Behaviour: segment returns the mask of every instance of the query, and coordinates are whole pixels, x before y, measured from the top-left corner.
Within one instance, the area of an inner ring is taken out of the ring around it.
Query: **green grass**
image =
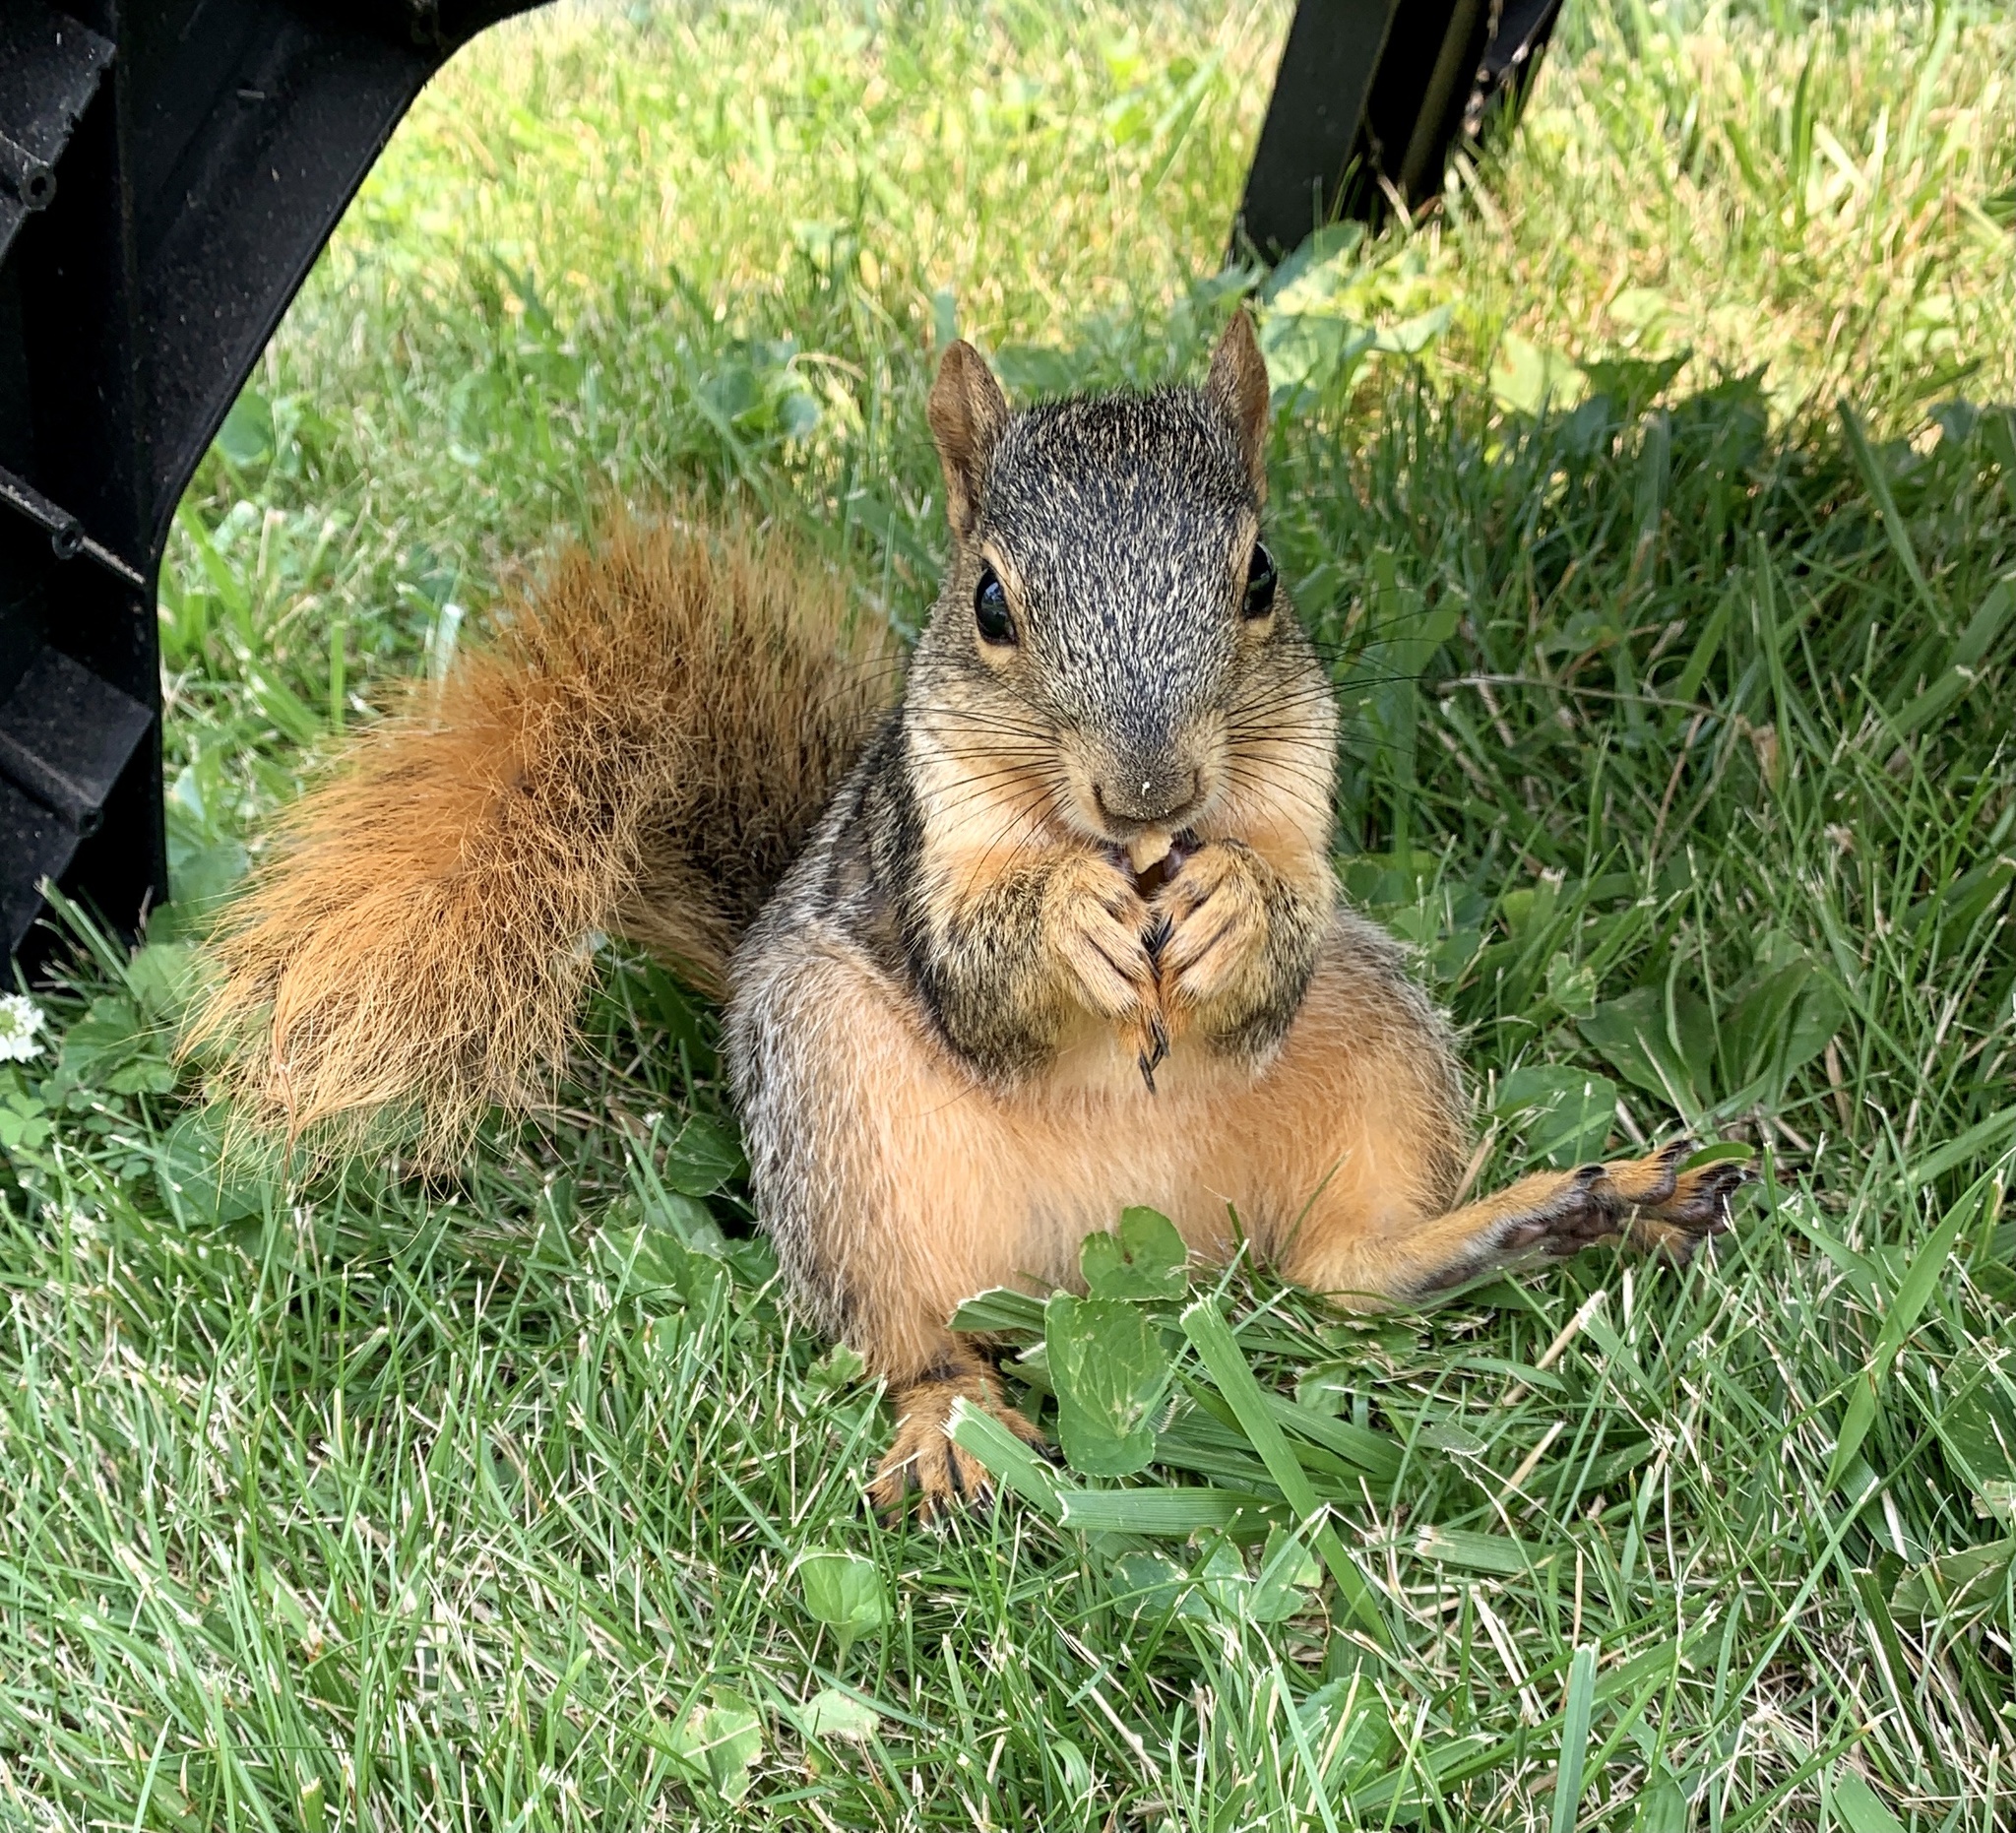
[[[488,1140],[454,1183],[425,1185],[384,1162],[297,1190],[218,1166],[217,1124],[166,1057],[190,937],[309,765],[396,674],[442,664],[508,576],[613,497],[695,487],[798,523],[846,562],[865,607],[914,628],[945,544],[921,412],[933,345],[956,323],[1024,390],[1194,374],[1232,290],[1215,276],[1286,10],[1058,8],[562,12],[479,43],[423,99],[346,220],[184,504],[162,590],[176,886],[142,955],[81,941],[41,1056],[0,1076],[0,1819],[20,1826],[152,1828],[900,1827],[1992,1829],[2016,1811],[2010,1485],[2016,1478],[2016,1230],[2001,1207],[2016,1136],[2016,32],[2005,10],[1618,5],[1574,5],[1517,143],[1410,236],[1329,237],[1261,306],[1278,382],[1274,539],[1351,710],[1339,854],[1349,888],[1405,935],[1464,1025],[1492,1147],[1482,1177],[1688,1125],[1760,1151],[1733,1236],[1685,1277],[1599,1252],[1422,1314],[1340,1323],[1246,1268],[1147,1310],[1181,1401],[1144,1474],[1117,1486],[1062,1472],[945,1534],[873,1523],[860,1489],[887,1423],[876,1393],[781,1308],[734,1175],[708,1012],[641,965],[612,963],[565,1112]],[[1204,1481],[1254,1499],[1230,1532],[1146,1533]],[[1098,1532],[1056,1525],[1055,1483],[1104,1491]],[[1335,1541],[1285,1522],[1282,1497],[1330,1503]]]

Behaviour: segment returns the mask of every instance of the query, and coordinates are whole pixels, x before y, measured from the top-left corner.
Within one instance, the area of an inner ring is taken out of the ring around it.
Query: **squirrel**
[[[1681,1258],[1727,1223],[1738,1166],[1687,1166],[1687,1140],[1636,1160],[1535,1172],[1475,1201],[1472,1122],[1453,1037],[1388,934],[1341,903],[1332,863],[1335,692],[1262,538],[1269,400],[1265,362],[1243,310],[1217,343],[1204,386],[1011,407],[980,354],[962,341],[944,349],[927,407],[944,481],[952,550],[935,606],[910,658],[850,626],[845,590],[773,533],[631,521],[565,558],[503,630],[297,804],[280,848],[216,942],[217,974],[198,1033],[234,1043],[224,1081],[244,1112],[290,1134],[361,1142],[375,1117],[404,1112],[444,1145],[492,1104],[523,1105],[557,1071],[600,931],[628,936],[725,997],[724,1043],[756,1206],[797,1305],[888,1384],[898,1423],[868,1491],[877,1508],[945,1508],[985,1491],[988,1474],[947,1435],[960,1397],[1040,1443],[981,1352],[948,1327],[958,1303],[990,1286],[1069,1286],[1081,1237],[1144,1201],[1168,1214],[1195,1254],[1222,1260],[1242,1238],[1284,1277],[1351,1308],[1420,1299],[1516,1261],[1616,1237]]]

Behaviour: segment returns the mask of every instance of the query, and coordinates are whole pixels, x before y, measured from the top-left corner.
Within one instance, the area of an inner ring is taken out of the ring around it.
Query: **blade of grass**
[[[1318,1523],[1319,1500],[1267,1404],[1267,1400],[1215,1299],[1197,1299],[1181,1313],[1180,1323],[1221,1394],[1299,1520],[1312,1525],[1311,1544],[1329,1571],[1349,1612],[1385,1647],[1393,1647],[1393,1634],[1372,1589],[1326,1520]]]
[[[1552,1833],[1573,1833],[1584,1793],[1584,1767],[1587,1756],[1598,1652],[1594,1644],[1577,1647],[1569,1672],[1552,1801],[1551,1819]]]

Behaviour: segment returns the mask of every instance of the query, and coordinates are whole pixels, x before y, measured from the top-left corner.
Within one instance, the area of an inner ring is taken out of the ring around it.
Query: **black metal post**
[[[1375,221],[1397,201],[1411,213],[1439,194],[1448,153],[1459,137],[1475,138],[1490,118],[1516,112],[1517,102],[1552,28],[1561,0],[1298,0],[1233,230],[1233,251],[1277,261],[1322,224],[1346,216]]]

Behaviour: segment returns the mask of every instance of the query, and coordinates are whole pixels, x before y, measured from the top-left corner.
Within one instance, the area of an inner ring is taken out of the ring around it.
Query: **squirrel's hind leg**
[[[1265,1242],[1285,1277],[1356,1308],[1428,1296],[1528,1257],[1563,1257],[1598,1239],[1614,1238],[1685,1261],[1706,1237],[1728,1228],[1729,1198],[1744,1173],[1727,1162],[1685,1169],[1692,1142],[1681,1141],[1644,1159],[1534,1173],[1483,1199],[1458,1202],[1469,1133],[1450,1035],[1401,969],[1389,943],[1347,915],[1336,921],[1303,1007],[1237,1136],[1266,1141],[1267,1172],[1228,1170],[1227,1188],[1269,1186],[1260,1210],[1278,1220]]]
[[[872,1505],[890,1513],[915,1493],[926,1514],[978,1499],[990,1486],[987,1472],[946,1436],[953,1403],[964,1397],[1033,1443],[1041,1436],[1008,1402],[986,1359],[948,1326],[954,1308],[976,1293],[1042,1272],[1047,1249],[1028,1236],[1019,1153],[989,1095],[959,1070],[880,970],[841,939],[798,933],[772,947],[759,935],[737,966],[727,1034],[758,1209],[800,1308],[855,1351],[887,1385],[899,1422],[869,1488]]]
[[[1327,1252],[1302,1254],[1287,1269],[1292,1278],[1352,1306],[1429,1296],[1534,1256],[1563,1258],[1598,1240],[1614,1239],[1686,1263],[1704,1239],[1729,1228],[1729,1197],[1746,1174],[1741,1166],[1721,1162],[1689,1170],[1681,1169],[1694,1143],[1682,1139],[1646,1158],[1529,1174],[1496,1193],[1405,1228],[1330,1239]]]

